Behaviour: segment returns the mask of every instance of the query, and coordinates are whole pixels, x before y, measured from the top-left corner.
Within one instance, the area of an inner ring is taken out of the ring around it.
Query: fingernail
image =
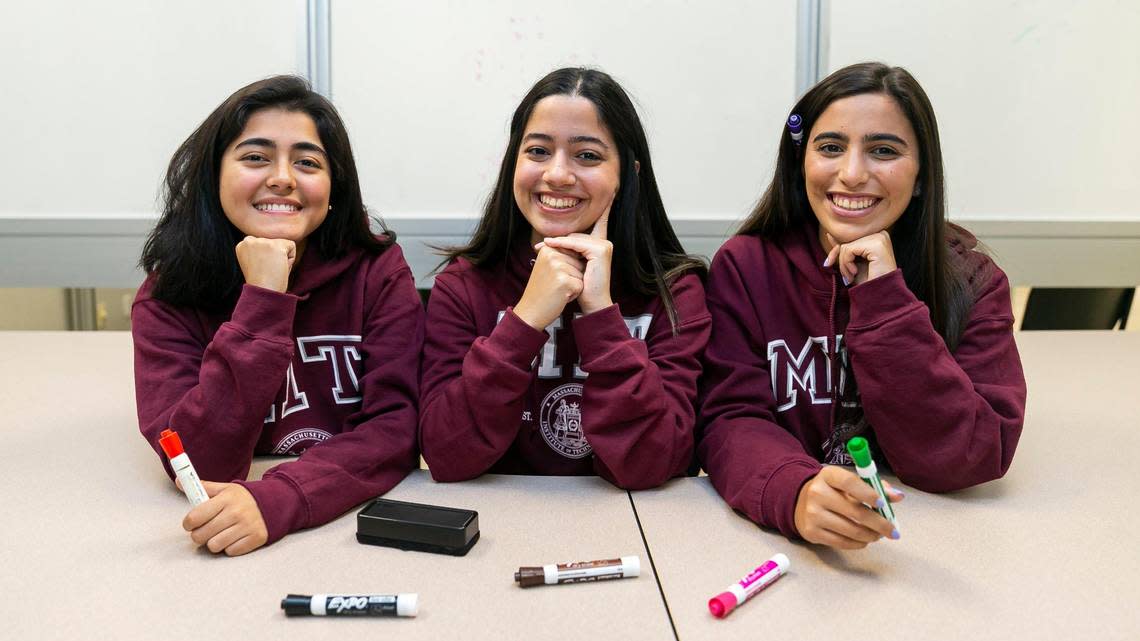
[[[845,286],[850,286],[850,283],[848,279],[844,276],[841,276],[842,280]]]
[[[897,497],[901,498],[905,497],[905,493],[903,491],[896,489],[892,489],[893,492]]]
[[[890,538],[894,540],[899,540],[901,536],[900,532],[896,529],[893,529],[891,533]]]
[[[823,263],[823,267],[829,267],[830,263],[830,256],[824,259],[826,260]]]
[[[886,502],[882,497],[878,497],[880,498],[877,498],[875,504],[876,508],[881,509],[885,508],[886,504]]]

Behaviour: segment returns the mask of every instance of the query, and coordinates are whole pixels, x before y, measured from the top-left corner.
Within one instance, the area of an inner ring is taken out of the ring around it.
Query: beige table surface
[[[273,639],[673,639],[673,635],[627,494],[596,478],[487,477],[463,484],[434,484],[423,471],[415,473],[388,495],[394,498],[476,509],[480,514],[481,539],[466,557],[452,557],[357,544],[354,511],[327,526],[289,535],[276,544],[239,558],[216,557],[194,548],[179,524],[189,504],[168,482],[156,458],[139,434],[134,411],[130,336],[124,333],[0,333],[0,483],[5,501],[0,527],[0,635],[3,639],[190,639],[211,641]],[[421,614],[415,619],[285,618],[279,600],[288,593],[419,592]],[[639,554],[645,567],[641,578],[584,585],[520,589],[511,580],[517,566],[621,556]],[[270,462],[258,460],[255,472],[263,472]]]
[[[902,537],[898,542],[882,541],[860,552],[841,552],[789,541],[774,532],[762,530],[727,508],[706,478],[678,479],[660,489],[632,494],[680,641],[766,638],[813,639],[934,639],[1005,640],[1140,639],[1140,529],[1137,455],[1140,451],[1140,334],[1115,332],[1030,332],[1017,335],[1029,387],[1026,424],[1012,467],[1004,479],[962,492],[935,496],[912,490],[897,509]],[[721,621],[711,617],[706,601],[778,551],[789,555],[792,571]]]

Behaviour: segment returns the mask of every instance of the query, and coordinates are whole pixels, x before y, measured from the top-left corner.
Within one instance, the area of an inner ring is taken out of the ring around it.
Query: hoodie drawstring
[[[837,301],[838,283],[838,276],[833,271],[832,276],[832,284],[828,318],[828,340],[832,342],[832,348],[829,352],[829,371],[831,375],[831,402],[829,426],[829,432],[835,434],[837,412],[837,405],[839,401],[839,382],[841,378],[841,372],[836,372],[836,364],[838,353],[838,342],[835,329],[835,314]]]

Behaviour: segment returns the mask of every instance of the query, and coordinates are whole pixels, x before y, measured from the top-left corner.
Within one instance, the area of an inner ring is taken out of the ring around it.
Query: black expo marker
[[[418,595],[414,593],[402,593],[395,595],[329,595],[325,594],[307,595],[288,594],[281,602],[281,607],[287,616],[398,616],[415,617],[418,610]]]

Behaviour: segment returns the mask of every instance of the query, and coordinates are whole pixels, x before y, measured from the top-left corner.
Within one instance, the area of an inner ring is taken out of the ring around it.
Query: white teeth
[[[844,209],[856,211],[866,209],[874,205],[878,199],[868,197],[855,199],[838,196],[833,196],[832,201],[838,206]]]
[[[299,211],[301,208],[295,205],[272,203],[274,204],[259,204],[254,207],[261,211],[272,212],[292,212]]]
[[[580,199],[574,198],[556,198],[545,195],[540,195],[539,199],[541,203],[551,208],[564,209],[576,206],[580,201]]]

